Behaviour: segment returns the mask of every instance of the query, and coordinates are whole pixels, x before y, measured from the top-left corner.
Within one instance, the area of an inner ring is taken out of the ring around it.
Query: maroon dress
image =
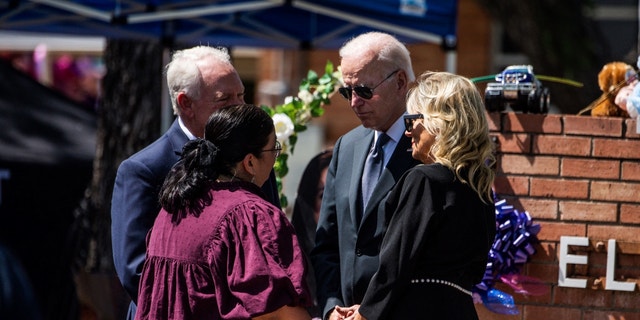
[[[311,305],[311,300],[305,279],[305,261],[293,228],[282,211],[264,199],[260,189],[253,184],[242,182],[216,183],[210,192],[213,200],[198,217],[189,215],[177,224],[171,223],[171,215],[162,209],[147,237],[147,255],[142,272],[138,298],[136,319],[247,319],[274,311],[286,305],[307,307]]]

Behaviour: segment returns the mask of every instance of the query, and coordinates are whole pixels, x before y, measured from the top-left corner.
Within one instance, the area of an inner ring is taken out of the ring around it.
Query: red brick
[[[635,317],[629,318],[616,318],[619,319],[640,319],[640,306],[638,293],[636,288],[636,292],[625,292],[621,291],[616,293],[614,297],[614,308],[632,309],[636,310]]]
[[[626,257],[632,257],[634,262],[633,266],[636,268],[640,268],[640,242],[617,241],[616,240],[616,244],[618,248],[618,252],[629,256]],[[640,279],[640,277],[637,278]]]
[[[529,195],[529,178],[521,176],[497,176],[494,181],[494,191],[499,195]]]
[[[550,305],[552,302],[551,293],[552,283],[546,284],[538,284],[548,290],[548,294],[536,295],[537,296],[524,294],[525,293],[514,292],[513,288],[507,286],[505,290],[509,293],[512,293],[516,305],[527,304],[531,304],[538,305],[543,304]]]
[[[498,172],[510,174],[542,175],[559,175],[559,165],[560,161],[559,158],[555,157],[535,156],[537,157],[514,155],[501,155],[499,158]]]
[[[585,310],[583,320],[640,320],[640,312],[636,311],[624,311],[602,310]],[[625,309],[629,308],[631,306],[637,306],[637,296],[636,298],[635,304],[627,305]]]
[[[549,306],[542,306],[528,305],[524,306],[523,317],[524,320],[538,320],[561,319],[571,320],[576,319],[581,319],[581,315],[582,311],[578,308]]]
[[[585,237],[587,233],[586,231],[587,229],[586,225],[582,223],[573,223],[555,222],[539,221],[540,226],[541,224],[541,229],[537,236],[539,240],[544,241],[559,241],[561,236],[570,236]]]
[[[640,199],[640,183],[609,182],[605,181],[591,181],[591,199],[594,200],[619,201],[637,203]],[[533,182],[532,180],[531,185],[532,193],[533,191]]]
[[[640,224],[640,205],[628,204],[621,204],[620,213],[620,222],[622,223],[629,224],[633,223],[634,224]]]
[[[573,116],[565,115],[563,119],[564,121],[564,133],[574,135],[603,136],[622,137],[622,127],[623,119],[598,117]]]
[[[612,160],[596,159],[566,158],[563,158],[561,162],[561,176],[566,177],[591,178],[608,179],[616,179],[620,177],[620,168],[619,161]]]
[[[530,262],[525,265],[527,271],[526,275],[533,277],[545,283],[556,284],[558,279],[559,266],[558,263],[548,264],[550,263],[543,264]]]
[[[589,138],[552,135],[538,135],[534,137],[532,146],[534,154],[549,154],[562,155],[585,156],[591,155],[591,139]]]
[[[556,287],[555,294],[553,301],[554,304],[559,304],[572,306],[595,307],[611,307],[613,304],[613,291],[597,290],[578,288]]]
[[[588,198],[589,184],[589,180],[550,179],[544,178],[531,178],[530,183],[530,196],[538,196],[552,198],[563,198],[586,199]]]
[[[531,262],[527,265],[531,264],[542,265],[549,265],[549,263],[553,263],[557,267],[557,242],[553,241],[540,241],[535,247],[536,252],[531,258]]]
[[[608,203],[568,201],[560,201],[560,212],[561,220],[572,221],[593,221],[616,222],[617,218],[617,204],[613,203]]]
[[[497,151],[504,153],[522,153],[526,154],[531,153],[531,139],[530,135],[526,134],[503,134],[501,135],[494,135],[497,139]]]
[[[622,180],[628,181],[629,180],[635,180],[640,181],[640,162],[633,161],[623,161],[622,164]]]
[[[562,130],[561,117],[557,115],[524,114],[522,113],[506,113],[503,119],[504,123],[504,132],[515,132],[538,133],[555,133],[559,134]]]
[[[520,203],[523,208],[518,210],[530,212],[529,213],[534,220],[537,219],[558,219],[558,200],[552,199],[526,198],[521,198]]]
[[[637,319],[640,308],[638,290],[630,293],[605,290],[603,286],[593,285],[594,278],[602,280],[606,271],[607,239],[617,239],[615,276],[617,281],[636,281],[640,286],[640,160],[640,135],[635,133],[635,120],[616,118],[596,118],[563,115],[559,117],[506,113],[493,115],[496,128],[507,134],[493,133],[501,145],[497,151],[499,162],[497,168],[499,176],[495,184],[496,193],[520,211],[527,211],[540,227],[536,252],[522,268],[521,273],[540,279],[551,286],[551,295],[529,297],[515,293],[500,282],[495,287],[513,295],[521,314],[515,316],[497,315],[480,306],[481,319],[596,319]],[[589,237],[590,246],[572,248],[573,254],[586,255],[589,259],[587,265],[572,265],[572,275],[589,279],[588,288],[582,289],[557,287],[558,261],[558,244],[561,236]],[[598,240],[604,244],[603,250],[596,250]],[[553,123],[560,118],[560,123]]]
[[[614,239],[621,242],[633,242],[640,243],[640,226],[630,226],[608,225],[587,225],[587,235],[590,240],[601,240],[606,242],[610,239]]]
[[[620,281],[633,282],[640,283],[640,255],[636,254],[626,254],[622,251],[625,249],[619,247],[616,251],[616,259],[615,280]]]
[[[593,156],[614,159],[640,159],[640,140],[627,140],[605,139],[593,139]]]
[[[640,133],[637,131],[639,130],[637,126],[637,119],[626,119],[625,124],[626,127],[625,138],[629,138],[636,139],[640,138]]]
[[[492,132],[499,132],[501,129],[501,113],[495,112],[493,112],[489,113],[485,112],[486,117],[487,117],[489,129]]]

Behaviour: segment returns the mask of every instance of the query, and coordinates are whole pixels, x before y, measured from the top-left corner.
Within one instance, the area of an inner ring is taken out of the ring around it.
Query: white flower
[[[280,141],[280,143],[284,143],[294,132],[294,125],[292,121],[286,114],[282,113],[274,114],[272,118],[274,123],[276,136],[278,141]]]
[[[298,97],[303,103],[308,105],[309,104],[313,102],[315,98],[313,94],[307,90],[303,90],[298,93]]]
[[[293,101],[293,97],[291,96],[287,96],[286,98],[285,96],[284,103],[284,104],[288,104],[292,102]]]

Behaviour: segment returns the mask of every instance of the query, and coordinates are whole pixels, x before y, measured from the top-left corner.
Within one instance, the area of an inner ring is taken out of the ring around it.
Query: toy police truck
[[[500,73],[495,75],[495,82],[488,83],[485,92],[485,105],[488,111],[504,111],[508,106],[515,111],[521,111],[525,113],[547,113],[549,108],[550,98],[549,89],[542,86],[541,82],[536,78],[531,65],[513,65],[509,66]]]

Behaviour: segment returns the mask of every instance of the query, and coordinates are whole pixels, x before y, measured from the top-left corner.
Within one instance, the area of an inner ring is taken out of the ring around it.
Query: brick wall
[[[489,113],[492,135],[498,145],[498,173],[495,185],[496,193],[520,211],[527,211],[541,227],[536,253],[525,266],[523,273],[540,279],[549,286],[549,294],[541,296],[525,296],[515,293],[502,283],[495,287],[514,296],[519,311],[519,315],[502,315],[490,312],[480,304],[476,306],[481,319],[625,319],[640,319],[640,134],[635,133],[636,120],[616,118],[599,118],[565,115],[538,115],[514,113]],[[587,288],[558,287],[560,236],[587,237],[590,246],[569,246],[571,254],[588,256],[588,264],[568,264],[567,277],[587,280]],[[609,239],[616,239],[614,281],[637,282],[635,292],[605,290],[607,258]]]

